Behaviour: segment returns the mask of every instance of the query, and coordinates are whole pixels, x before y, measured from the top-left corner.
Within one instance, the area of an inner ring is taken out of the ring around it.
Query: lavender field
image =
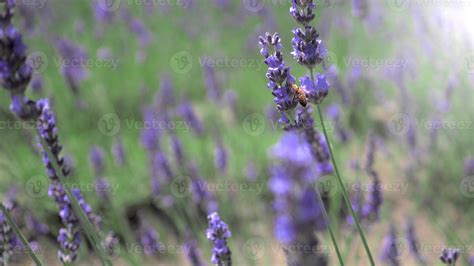
[[[474,265],[474,80],[474,0],[55,0],[0,0],[0,266],[7,265],[251,265],[284,265],[297,266],[362,265]]]

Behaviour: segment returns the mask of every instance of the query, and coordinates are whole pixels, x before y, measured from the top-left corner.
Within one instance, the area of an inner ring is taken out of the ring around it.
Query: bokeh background
[[[143,223],[157,231],[163,250],[147,255],[137,242],[121,248],[113,261],[118,265],[126,265],[130,256],[138,257],[141,265],[190,265],[182,248],[188,231],[194,232],[203,260],[210,264],[211,244],[206,239],[207,218],[196,211],[193,192],[188,186],[191,164],[208,184],[206,188],[218,204],[219,213],[232,232],[229,242],[235,265],[285,265],[285,256],[273,232],[272,194],[268,187],[271,164],[269,150],[284,133],[276,118],[271,91],[266,88],[266,66],[259,52],[258,35],[279,31],[283,44],[284,57],[296,78],[308,73],[290,56],[292,29],[297,26],[288,11],[291,4],[290,0],[154,0],[98,0],[86,1],[64,0],[19,0],[14,24],[22,33],[29,50],[28,60],[34,69],[34,78],[26,95],[33,99],[48,97],[57,115],[60,142],[67,162],[74,171],[67,184],[80,188],[93,209],[103,217],[104,231],[112,230],[120,235],[130,234],[137,240]],[[409,220],[415,225],[420,251],[429,265],[440,265],[439,254],[444,247],[458,247],[461,251],[460,265],[468,265],[469,256],[474,255],[472,229],[474,190],[474,104],[473,80],[474,76],[474,1],[317,0],[315,25],[329,52],[319,72],[327,73],[331,87],[329,95],[322,104],[336,157],[349,193],[368,196],[371,179],[362,168],[366,160],[367,144],[371,138],[376,144],[375,168],[380,177],[383,202],[378,220],[364,225],[371,249],[378,262],[384,238],[393,224],[397,229],[400,265],[419,265],[411,255],[405,232]],[[55,237],[60,224],[55,203],[47,195],[48,182],[34,136],[34,127],[16,120],[9,110],[9,96],[4,90],[0,92],[0,190],[3,199],[13,197],[22,210],[37,219],[50,228],[43,236],[32,232],[26,221],[18,221],[27,236],[38,242],[40,254],[49,265],[58,265]],[[334,177],[326,176],[321,186],[341,249],[347,254],[347,265],[369,265],[362,244],[347,219]],[[167,174],[151,167],[151,157],[144,140],[146,133],[154,132],[160,136],[161,149],[172,167],[158,201],[152,199],[151,176]],[[105,171],[100,173],[109,183],[110,202],[104,203],[96,186],[97,175],[89,157],[93,148],[103,150]],[[327,231],[318,232],[322,250],[328,254],[330,265],[338,265]],[[84,244],[77,263],[87,265],[99,263]],[[11,264],[29,265],[28,254],[19,250]],[[186,163],[173,154],[176,139],[180,140]],[[173,201],[185,204],[179,209],[165,204]],[[188,117],[191,109],[196,117]]]

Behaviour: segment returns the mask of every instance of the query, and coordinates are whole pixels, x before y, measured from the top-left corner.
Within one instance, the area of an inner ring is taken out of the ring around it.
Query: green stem
[[[95,230],[89,219],[80,206],[76,198],[65,184],[65,178],[63,173],[55,157],[52,153],[46,141],[37,129],[36,132],[44,151],[46,152],[49,159],[58,177],[60,183],[63,184],[64,189],[70,201],[72,207],[75,214],[78,218],[81,225],[85,232],[87,237],[101,260],[102,264],[107,266],[112,265],[109,257],[103,248],[101,244],[100,239]]]
[[[319,117],[322,127],[324,136],[326,140],[331,159],[335,172],[337,181],[342,192],[343,197],[346,204],[347,205],[356,225],[358,231],[362,241],[368,257],[372,266],[376,265],[375,264],[366,239],[363,231],[361,227],[358,219],[353,208],[346,191],[345,186],[340,176],[336,161],[332,150],[331,145],[327,132],[323,118],[321,110],[319,103],[317,106]]]
[[[344,260],[343,260],[337,243],[334,232],[333,232],[330,221],[325,208],[324,203],[317,187],[318,186],[314,187],[313,187],[317,201],[320,203],[322,212],[326,223],[327,223],[328,229],[331,239],[332,242],[335,248],[336,253],[341,266],[344,266]]]
[[[13,229],[15,233],[20,239],[23,244],[27,249],[29,254],[37,266],[42,266],[43,264],[42,263],[33,250],[29,244],[27,240],[18,227],[11,216],[9,212],[3,204],[4,203],[0,203],[0,206],[1,210],[5,216],[7,221]]]
[[[323,131],[324,136],[326,140],[329,152],[331,159],[335,172],[337,181],[342,193],[345,202],[348,207],[356,225],[358,231],[371,264],[373,266],[375,265],[372,255],[368,246],[367,241],[364,234],[357,217],[350,202],[349,198],[345,189],[345,186],[340,176],[336,161],[332,149],[331,144],[329,139],[320,106],[318,102],[317,107],[319,117]],[[310,68],[310,74],[313,85],[315,85],[314,77],[312,68]]]

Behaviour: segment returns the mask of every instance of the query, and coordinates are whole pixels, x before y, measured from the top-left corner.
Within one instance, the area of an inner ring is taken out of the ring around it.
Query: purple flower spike
[[[459,256],[459,249],[451,248],[444,248],[440,256],[440,259],[444,264],[449,265],[455,265],[456,262]]]
[[[273,97],[278,109],[282,111],[285,111],[293,109],[297,106],[298,102],[295,96],[295,94],[291,86],[295,83],[295,78],[290,73],[290,68],[286,67],[281,50],[282,48],[281,40],[277,32],[272,35],[266,32],[265,36],[260,36],[259,41],[261,48],[261,53],[265,58],[265,62],[268,66],[268,70],[266,75],[269,82],[268,81],[267,87],[272,90]]]
[[[415,232],[415,226],[412,220],[409,220],[406,225],[405,233],[407,242],[408,242],[408,246],[410,251],[410,254],[414,257],[416,261],[422,265],[425,265],[425,260],[420,252],[418,239]]]
[[[120,139],[116,141],[115,141],[111,149],[112,149],[112,153],[115,159],[116,164],[119,166],[123,166],[126,162],[125,154],[125,150],[123,144],[123,143]]]
[[[213,248],[211,262],[216,265],[229,266],[232,264],[231,257],[231,251],[227,245],[227,239],[231,237],[231,232],[228,228],[227,224],[221,220],[220,216],[215,212],[208,216],[209,227],[207,230],[207,239],[213,242],[214,247]]]
[[[271,176],[268,186],[274,195],[273,207],[275,212],[274,229],[275,237],[284,245],[307,245],[312,248],[319,249],[319,241],[314,234],[314,230],[323,230],[327,227],[322,214],[322,207],[315,197],[312,187],[319,175],[318,166],[314,166],[314,159],[311,153],[311,149],[307,142],[297,134],[293,133],[286,133],[279,142],[275,145],[271,151],[274,158],[278,160],[278,164],[274,165],[270,170]],[[289,252],[287,256],[288,261],[294,261],[296,265],[308,265],[309,262],[317,262],[317,265],[327,265],[327,259],[322,253],[318,252],[312,253],[296,252],[296,254]]]
[[[400,265],[399,260],[400,252],[399,254],[396,228],[392,225],[391,224],[389,234],[384,238],[382,246],[382,250],[380,256],[381,261],[391,266],[398,266]]]
[[[191,239],[186,242],[184,246],[186,255],[187,255],[188,259],[193,266],[202,266],[207,265],[203,262],[202,258],[201,253],[199,249],[197,241],[195,239]]]
[[[56,126],[56,119],[49,106],[48,100],[43,99],[38,101],[37,108],[41,111],[41,115],[38,120],[38,130],[47,143],[47,147],[43,147],[41,143],[38,145],[43,149],[42,154],[47,173],[51,180],[48,192],[48,195],[54,199],[58,205],[59,209],[59,215],[65,228],[61,228],[59,233],[58,240],[61,248],[58,252],[59,259],[64,263],[69,263],[74,262],[77,257],[78,252],[81,241],[79,221],[72,211],[72,206],[63,186],[50,160],[55,160],[66,178],[69,173],[63,159],[60,154],[62,147],[59,142],[58,135],[58,130]],[[92,213],[92,209],[84,200],[78,188],[71,191],[77,199],[81,207],[96,227],[99,227],[100,218]],[[50,149],[54,158],[49,158],[44,149]]]
[[[104,153],[103,149],[97,146],[95,146],[91,148],[89,155],[89,159],[94,171],[96,177],[101,177],[103,174],[105,169],[104,158]]]

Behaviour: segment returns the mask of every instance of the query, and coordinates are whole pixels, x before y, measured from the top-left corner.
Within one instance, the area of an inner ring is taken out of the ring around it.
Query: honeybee
[[[307,103],[307,98],[305,93],[303,89],[297,85],[295,84],[290,85],[295,93],[295,98],[297,98],[298,102],[304,107],[306,107]]]

